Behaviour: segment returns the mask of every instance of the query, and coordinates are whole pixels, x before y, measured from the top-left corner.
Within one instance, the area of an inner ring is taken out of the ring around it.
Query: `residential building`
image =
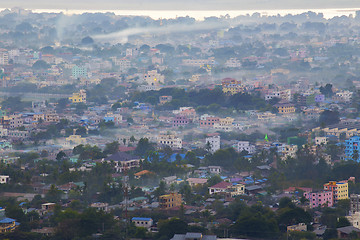
[[[208,166],[208,171],[212,174],[220,174],[222,172],[222,168],[219,166]]]
[[[167,102],[171,102],[172,100],[172,96],[160,96],[159,98],[159,102],[161,105],[167,103]]]
[[[72,67],[72,78],[76,79],[80,78],[84,78],[88,77],[87,68],[85,67],[80,67],[75,65],[75,66]]]
[[[229,182],[224,181],[209,187],[209,194],[224,193],[230,193],[231,196],[235,196],[244,194],[245,192],[245,185],[240,183],[236,184],[233,184]]]
[[[270,93],[266,95],[265,96],[265,100],[267,100],[267,101],[272,99],[275,98],[281,99],[286,101],[290,101],[292,96],[291,91],[291,89],[285,89],[287,90],[273,91]]]
[[[82,144],[85,145],[86,143],[86,138],[81,137],[81,135],[71,135],[65,139],[66,143],[64,143],[68,146],[77,146]]]
[[[220,148],[220,136],[210,136],[212,137],[207,137],[205,140],[205,144],[206,142],[205,148],[209,148],[209,150],[212,154],[213,153],[219,150]]]
[[[182,126],[182,127],[187,125],[191,123],[193,121],[186,116],[184,115],[177,115],[177,117],[176,115],[172,121],[172,122],[173,127],[178,127]]]
[[[347,140],[345,140],[345,154],[347,159],[351,159],[353,160],[360,161],[360,136],[354,136]],[[355,153],[357,154],[354,154]],[[354,159],[355,158],[357,159]]]
[[[286,160],[289,157],[294,158],[296,157],[296,153],[298,149],[298,146],[296,145],[292,145],[284,144],[278,147],[278,152],[280,152],[282,156],[281,155],[282,160]]]
[[[0,219],[0,233],[12,232],[13,231],[18,227],[19,223],[17,223],[15,219],[9,218],[4,218]]]
[[[360,212],[353,212],[355,213],[351,213],[351,215],[347,216],[346,217],[353,227],[360,228]]]
[[[172,148],[182,149],[182,140],[173,134],[160,134],[158,137],[158,144],[161,145],[166,145]]]
[[[176,234],[169,240],[217,240],[217,239],[216,235],[204,235],[201,233],[188,233],[184,234]]]
[[[116,126],[120,125],[123,121],[123,118],[121,114],[117,114],[109,112],[104,116],[104,121],[107,122],[113,122]]]
[[[326,137],[315,137],[315,144],[318,145],[326,145],[328,141],[328,138]]]
[[[350,213],[353,214],[356,212],[360,212],[360,195],[358,194],[351,194],[350,197]]]
[[[157,70],[152,70],[143,75],[143,81],[147,83],[149,85],[159,85],[160,83],[164,83],[164,76],[158,73]]]
[[[159,204],[160,208],[165,209],[170,209],[175,207],[179,207],[182,203],[182,195],[177,193],[171,193],[169,194],[160,196],[159,199]]]
[[[0,175],[0,184],[7,184],[9,182],[10,178],[9,176],[5,175]]]
[[[265,112],[263,113],[257,113],[257,116],[258,120],[262,120],[267,121],[275,118],[276,116],[277,115],[270,112]]]
[[[209,65],[214,65],[215,63],[215,62],[214,58],[210,58],[206,59],[183,59],[182,61],[182,65],[186,66],[197,67],[201,67]]]
[[[200,126],[203,127],[210,127],[214,125],[215,123],[219,123],[220,119],[221,118],[210,115],[206,114],[205,114],[200,117]]]
[[[72,97],[69,97],[69,100],[73,103],[78,103],[83,102],[81,103],[86,103],[86,90],[82,89],[77,93],[73,93]]]
[[[115,167],[116,172],[123,172],[126,170],[133,169],[131,168],[136,168],[140,167],[140,163],[141,159],[140,157],[128,154],[124,152],[118,152],[106,158],[102,159],[102,161],[105,161],[109,163],[113,162],[115,164],[114,168]]]
[[[208,179],[204,178],[189,178],[185,181],[187,181],[191,187],[199,185],[203,185],[206,184]]]
[[[235,58],[231,58],[229,59],[225,62],[224,66],[228,68],[240,68],[242,66],[241,61]]]
[[[255,152],[256,149],[254,145],[251,145],[249,141],[238,141],[236,145],[236,148],[238,152],[246,151],[250,154],[256,153]]]
[[[306,232],[307,230],[307,225],[304,223],[299,223],[299,224],[288,226],[287,225],[287,229],[288,233],[290,231],[302,231]]]
[[[288,103],[279,103],[274,105],[278,110],[279,113],[282,114],[288,114],[295,113],[295,108],[294,104]]]
[[[233,95],[237,93],[244,92],[244,87],[241,83],[241,81],[237,81],[236,79],[230,78],[224,78],[222,81],[222,89],[223,93]]]
[[[324,190],[333,192],[333,197],[334,203],[335,203],[340,200],[347,199],[349,198],[348,193],[348,181],[347,180],[343,181],[335,182],[337,181],[331,181],[325,184],[324,185]]]
[[[136,227],[141,227],[145,228],[149,231],[151,228],[153,224],[153,222],[152,218],[137,217],[133,217],[131,221],[134,223]]]
[[[333,192],[331,191],[326,190],[326,191],[309,192],[305,192],[304,195],[305,198],[309,200],[309,204],[310,208],[324,207],[324,206],[328,207],[332,207],[334,202],[333,196]]]
[[[94,202],[96,203],[92,203],[90,206],[90,207],[95,208],[99,211],[102,211],[107,212],[108,210],[109,205],[108,203],[98,202]]]

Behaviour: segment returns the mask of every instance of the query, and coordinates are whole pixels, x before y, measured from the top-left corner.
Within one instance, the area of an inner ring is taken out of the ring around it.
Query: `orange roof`
[[[137,173],[133,174],[136,176],[141,176],[147,174],[155,174],[153,172],[146,170],[142,170],[144,171],[141,171]]]

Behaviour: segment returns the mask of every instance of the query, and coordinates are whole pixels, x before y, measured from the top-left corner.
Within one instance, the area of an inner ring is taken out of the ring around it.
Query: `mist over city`
[[[360,7],[358,1],[347,0],[289,1],[276,0],[144,1],[38,1],[4,0],[0,2],[0,239],[23,240],[111,240],[141,239],[146,240],[287,239],[360,239],[360,117]]]

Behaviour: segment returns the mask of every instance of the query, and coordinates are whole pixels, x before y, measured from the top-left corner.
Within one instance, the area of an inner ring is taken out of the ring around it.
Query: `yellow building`
[[[69,100],[73,103],[78,103],[83,102],[81,103],[86,103],[86,90],[82,89],[77,93],[73,93],[72,97],[69,97]]]
[[[230,78],[226,78],[222,80],[222,89],[223,93],[233,95],[242,92],[244,92],[244,87],[241,83],[241,81],[237,81],[236,79]]]
[[[165,209],[169,209],[171,208],[180,206],[182,203],[182,198],[181,194],[175,193],[170,193],[172,194],[163,195],[159,197],[159,200],[160,208]]]
[[[75,146],[82,144],[86,144],[86,138],[83,138],[79,135],[71,135],[64,140],[66,140],[66,144],[69,145],[77,145]]]
[[[277,111],[281,114],[288,114],[295,113],[295,106],[293,104],[289,103],[279,103],[275,105],[274,106],[279,110]]]
[[[331,181],[328,183],[324,184],[324,190],[331,191],[333,192],[334,200],[334,202],[338,202],[336,201],[341,200],[347,199],[349,198],[348,191],[348,181],[344,180],[346,181],[335,182],[337,181]]]

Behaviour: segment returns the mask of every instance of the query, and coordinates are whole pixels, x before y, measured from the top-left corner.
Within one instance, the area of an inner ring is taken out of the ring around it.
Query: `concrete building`
[[[182,203],[182,195],[177,193],[170,193],[172,194],[163,195],[159,197],[159,202],[160,208],[165,209],[170,209],[174,207],[179,207]]]
[[[134,223],[136,227],[141,227],[145,228],[149,231],[151,228],[153,224],[153,222],[152,218],[137,217],[133,217],[131,221]]]
[[[84,78],[88,77],[87,68],[85,67],[80,67],[75,65],[75,66],[72,67],[72,78],[76,79],[80,78]]]
[[[331,191],[318,191],[316,192],[305,192],[304,194],[305,198],[309,200],[309,204],[310,208],[324,207],[324,206],[328,207],[332,207],[334,202],[333,197],[333,192]]]
[[[332,191],[333,193],[333,197],[334,203],[335,203],[340,200],[347,199],[349,198],[348,193],[348,184],[347,180],[343,181],[335,182],[337,181],[331,181],[328,183],[324,184],[324,190],[327,191]]]
[[[9,182],[10,178],[9,176],[5,175],[0,175],[0,184],[7,184]]]
[[[69,97],[69,100],[73,103],[78,103],[83,102],[81,103],[86,103],[86,90],[82,89],[77,93],[73,93],[72,97]]]
[[[161,145],[165,146],[166,145],[172,148],[182,149],[182,140],[173,134],[160,134],[157,139],[158,139],[158,144]]]
[[[236,143],[236,148],[238,152],[246,151],[250,154],[251,154],[255,153],[256,149],[254,145],[251,145],[249,141],[238,141],[237,145]]]
[[[220,136],[214,136],[210,137],[207,137],[205,140],[205,147],[206,149],[209,145],[209,150],[212,154],[213,153],[219,150],[220,148]]]

